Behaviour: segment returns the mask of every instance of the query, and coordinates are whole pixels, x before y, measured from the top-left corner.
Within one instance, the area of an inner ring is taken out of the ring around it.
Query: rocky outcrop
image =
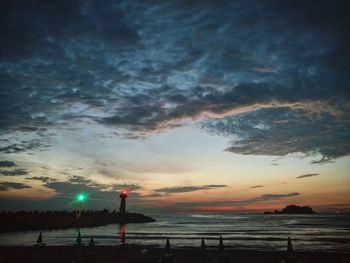
[[[287,206],[281,210],[276,210],[273,212],[264,212],[264,214],[315,214],[311,207],[305,206],[289,205]]]

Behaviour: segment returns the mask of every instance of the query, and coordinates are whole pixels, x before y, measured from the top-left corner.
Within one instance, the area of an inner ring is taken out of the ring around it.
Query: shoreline
[[[204,250],[200,248],[190,248],[186,247],[182,248],[166,249],[162,247],[135,245],[127,245],[123,246],[43,246],[39,247],[31,246],[0,246],[0,262],[78,262],[126,262],[163,262],[168,257],[176,260],[177,263],[186,262],[218,262],[218,259],[225,259],[234,262],[264,262],[279,263],[288,256],[287,251],[272,251],[224,249],[220,251],[217,247],[209,248]],[[324,263],[350,262],[350,253],[313,251],[295,251],[292,256],[304,263],[310,262],[311,263],[315,262]]]

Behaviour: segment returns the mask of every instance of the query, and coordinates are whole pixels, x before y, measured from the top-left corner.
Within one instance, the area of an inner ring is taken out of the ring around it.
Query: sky
[[[33,0],[2,0],[0,7],[0,210],[59,209],[77,209],[73,198],[79,191],[87,194],[86,209],[118,209],[120,190],[129,189],[128,211],[176,213],[261,211],[279,209],[289,204],[308,205],[321,212],[350,211],[350,104],[349,5],[347,1],[277,0],[224,1],[218,0],[90,1],[66,0],[55,1]]]

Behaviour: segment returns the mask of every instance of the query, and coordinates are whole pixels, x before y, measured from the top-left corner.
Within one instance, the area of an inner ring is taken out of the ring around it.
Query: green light
[[[86,195],[84,194],[78,194],[77,199],[77,200],[81,202],[85,200],[86,199]]]

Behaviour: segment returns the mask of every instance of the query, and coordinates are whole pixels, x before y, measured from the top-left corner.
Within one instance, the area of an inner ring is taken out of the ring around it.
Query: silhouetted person
[[[293,250],[292,241],[291,243],[291,239],[292,238],[288,237],[287,244],[287,253],[289,254],[293,254],[294,251]]]
[[[82,244],[81,234],[79,230],[78,235],[76,239],[76,242],[78,246],[81,246]]]
[[[91,238],[89,242],[89,246],[91,247],[95,246],[95,243],[93,238]]]
[[[82,243],[81,234],[79,230],[76,240],[77,252],[76,250],[77,255],[77,259],[80,260],[82,256]]]
[[[288,236],[287,245],[287,251],[286,256],[284,262],[287,263],[297,263],[298,261],[296,257],[295,256],[292,244],[291,238],[289,237]]]
[[[121,244],[124,245],[126,244],[126,238],[125,231],[122,232]]]
[[[223,253],[220,253],[220,254],[217,260],[218,263],[226,263],[230,262],[229,257]],[[219,251],[222,252],[224,251],[224,247],[223,240],[222,236],[220,236],[219,245]]]
[[[203,238],[202,237],[201,244],[201,249],[204,250],[206,249],[205,239]]]
[[[224,250],[224,248],[222,236],[220,236],[219,245],[219,250],[222,251]]]
[[[160,262],[165,263],[171,263],[175,262],[175,259],[172,253],[170,253],[170,247],[171,249],[170,242],[169,238],[166,238],[166,246],[165,244],[166,253],[164,257],[160,260]]]
[[[169,238],[166,238],[166,251],[169,252],[171,247],[170,245],[170,241]]]

